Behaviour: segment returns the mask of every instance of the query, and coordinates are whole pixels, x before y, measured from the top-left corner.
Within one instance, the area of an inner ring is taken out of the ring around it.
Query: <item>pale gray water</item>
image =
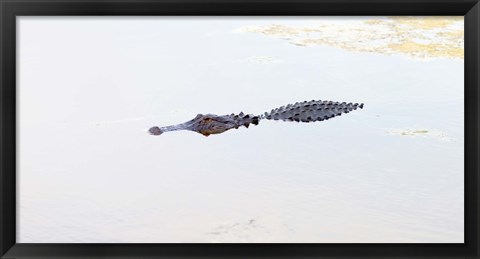
[[[18,211],[17,242],[384,242],[463,242],[463,144],[463,59],[444,59],[423,60],[346,50],[329,46],[300,47],[281,40],[256,34],[234,33],[239,27],[263,24],[307,24],[314,18],[207,18],[58,18],[21,17],[19,21],[19,52]],[[184,131],[172,132],[156,137],[145,133],[149,127],[181,123],[191,119],[198,113],[226,114],[242,112],[258,114],[289,103],[314,99],[365,103],[365,108],[324,122],[305,124],[261,120],[260,125],[205,137],[197,133]],[[418,136],[390,134],[404,129],[429,131]]]

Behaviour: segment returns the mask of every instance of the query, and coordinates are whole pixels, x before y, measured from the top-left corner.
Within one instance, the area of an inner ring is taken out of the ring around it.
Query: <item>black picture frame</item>
[[[0,184],[0,258],[166,258],[271,258],[276,257],[309,258],[385,258],[389,257],[476,258],[480,257],[479,220],[479,139],[479,93],[480,5],[478,0],[304,0],[297,1],[289,0],[128,0],[0,0],[1,26],[0,32],[1,56],[1,89],[0,93],[1,105],[0,121],[1,125]],[[31,15],[51,16],[124,15],[219,15],[224,16],[241,15],[371,15],[461,15],[465,17],[465,147],[465,244],[459,244],[208,244],[38,244],[16,243],[16,44],[16,17]]]

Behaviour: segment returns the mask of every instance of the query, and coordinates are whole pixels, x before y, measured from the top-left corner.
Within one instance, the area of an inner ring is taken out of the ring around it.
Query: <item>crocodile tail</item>
[[[306,122],[311,122],[327,120],[345,113],[347,113],[358,108],[363,109],[363,103],[351,103],[314,100],[311,101],[307,101],[291,104],[274,109],[259,116],[261,119],[289,121]]]

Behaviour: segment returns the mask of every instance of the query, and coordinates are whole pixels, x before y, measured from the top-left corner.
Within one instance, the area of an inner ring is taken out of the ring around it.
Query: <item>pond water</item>
[[[407,35],[389,31],[384,37],[403,47],[375,48],[370,52],[365,46],[377,46],[378,38],[358,46],[360,34],[341,30],[344,26],[372,33],[390,27],[391,17],[322,17],[179,18],[21,17],[19,21],[17,204],[18,219],[17,242],[34,243],[94,243],[235,242],[379,243],[462,243],[464,222],[463,104],[463,57],[404,49]],[[313,99],[365,103],[364,108],[323,122],[303,123],[263,120],[257,125],[206,137],[191,131],[168,132],[159,136],[148,135],[147,128],[182,123],[201,113],[226,114],[241,112],[259,114],[283,105]],[[463,27],[463,19],[443,25],[446,18],[436,17],[437,26],[415,27],[418,34],[453,35],[451,26]],[[329,28],[329,33],[304,30],[302,26]],[[281,25],[281,34],[267,28],[273,25]],[[335,45],[333,33],[339,34],[339,46]]]

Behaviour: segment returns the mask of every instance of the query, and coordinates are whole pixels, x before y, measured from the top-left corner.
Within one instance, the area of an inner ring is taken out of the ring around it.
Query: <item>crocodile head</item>
[[[205,136],[208,136],[212,134],[219,134],[224,132],[233,128],[237,129],[241,126],[249,127],[250,123],[257,125],[259,121],[259,117],[249,114],[245,115],[242,113],[236,115],[235,114],[218,116],[220,115],[208,114],[204,115],[199,113],[195,118],[191,120],[181,124],[168,126],[164,127],[158,127],[156,126],[152,127],[148,130],[151,135],[160,135],[164,133],[164,132],[180,130],[188,130],[197,132]]]
[[[204,115],[199,113],[191,122],[193,123],[189,126],[189,130],[197,132],[205,136],[208,136],[212,134],[219,134],[224,132],[233,128],[237,128],[245,124],[237,117],[229,115],[220,116],[212,114],[208,114]]]

